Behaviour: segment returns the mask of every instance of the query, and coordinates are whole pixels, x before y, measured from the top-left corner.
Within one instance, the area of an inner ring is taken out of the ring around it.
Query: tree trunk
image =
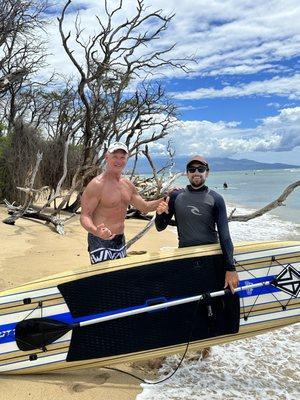
[[[63,212],[64,211],[72,213],[76,213],[80,207],[81,205],[81,194],[78,194],[76,200],[71,204],[70,205],[68,204],[63,208]]]

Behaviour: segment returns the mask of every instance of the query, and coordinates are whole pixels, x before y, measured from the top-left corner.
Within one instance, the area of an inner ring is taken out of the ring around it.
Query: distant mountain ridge
[[[279,163],[262,163],[247,159],[241,159],[239,160],[228,158],[213,157],[208,159],[209,164],[212,171],[235,171],[254,170],[277,169],[289,169],[300,168],[300,164],[299,166],[289,164]],[[138,161],[136,172],[144,174],[145,173],[150,173],[152,172],[149,165],[147,160],[143,157],[140,157]],[[173,169],[174,172],[179,171],[184,171],[188,157],[184,156],[175,157],[175,165]],[[153,160],[157,169],[162,168],[167,162],[167,157],[153,157]],[[130,159],[127,168],[130,169],[132,168],[133,163]]]

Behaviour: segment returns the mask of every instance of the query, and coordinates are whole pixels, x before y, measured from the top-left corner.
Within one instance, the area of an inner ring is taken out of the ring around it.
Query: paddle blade
[[[15,338],[18,348],[23,351],[26,351],[43,348],[52,343],[61,337],[65,334],[72,329],[72,325],[64,323],[60,321],[44,318],[34,318],[32,319],[24,320],[17,323],[15,331]]]

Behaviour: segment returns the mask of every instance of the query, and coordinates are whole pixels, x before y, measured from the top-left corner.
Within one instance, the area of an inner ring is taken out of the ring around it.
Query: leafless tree
[[[106,149],[112,140],[123,140],[130,148],[132,156],[138,155],[140,146],[164,138],[176,120],[176,108],[167,97],[161,84],[150,79],[154,71],[165,66],[186,70],[185,61],[168,59],[168,54],[173,47],[147,51],[143,53],[139,50],[157,39],[163,33],[173,16],[163,16],[161,9],[150,13],[141,0],[136,1],[136,14],[130,19],[118,24],[115,23],[115,16],[122,13],[122,1],[115,3],[105,0],[105,16],[97,17],[98,33],[85,41],[78,14],[75,23],[75,41],[83,52],[85,63],[80,62],[80,55],[75,52],[70,43],[71,32],[64,34],[64,19],[71,1],[67,1],[59,19],[59,28],[65,50],[78,72],[79,80],[76,91],[74,85],[76,78],[55,88],[53,77],[43,85],[26,79],[27,75],[8,87],[5,100],[4,116],[9,132],[13,129],[15,121],[18,119],[31,124],[32,128],[42,130],[49,151],[45,151],[38,175],[43,177],[43,184],[49,186],[54,193],[59,182],[69,189],[54,213],[55,215],[67,206],[74,192],[79,192],[76,202],[69,209],[75,212],[79,207],[80,193],[88,181],[100,171]],[[5,57],[6,65],[20,64],[20,59],[26,66],[26,72],[33,72],[35,67],[27,61],[33,61],[31,50],[35,51],[30,31],[41,7],[32,16],[32,25],[22,25],[22,31],[26,32],[24,51],[15,45],[14,57]],[[66,140],[74,151],[68,151],[67,174],[62,173]],[[14,48],[8,34],[4,43],[7,55]],[[70,158],[74,154],[79,165],[72,169]],[[12,1],[13,10],[23,16],[18,7],[18,2]],[[20,2],[24,8],[26,4],[35,7],[35,1]],[[35,64],[42,62],[42,58],[37,58]],[[114,4],[112,12],[108,9],[110,5]],[[149,21],[154,28],[148,30]],[[64,175],[65,184],[60,181]],[[132,89],[128,90],[130,84]]]
[[[77,187],[82,186],[82,177],[89,168],[94,169],[94,165],[101,165],[107,147],[111,141],[122,140],[128,145],[133,157],[141,146],[163,138],[169,133],[169,129],[175,122],[176,109],[174,105],[167,97],[161,84],[153,80],[154,73],[164,67],[178,68],[187,71],[187,60],[171,59],[170,53],[174,46],[166,47],[158,50],[149,48],[149,44],[159,38],[167,28],[174,15],[164,16],[162,10],[150,11],[145,6],[143,0],[136,0],[136,14],[120,23],[116,24],[116,15],[122,15],[123,1],[116,2],[105,0],[104,5],[104,15],[95,17],[98,25],[98,32],[86,40],[79,13],[74,23],[75,32],[65,31],[65,17],[72,0],[67,0],[58,23],[64,49],[79,74],[78,92],[84,112],[84,124],[81,140],[83,147],[83,154],[81,170],[78,174],[78,182]],[[81,60],[78,48],[83,52],[84,61]],[[71,44],[71,38],[75,41],[77,48]],[[147,49],[143,53],[141,49]]]
[[[42,29],[45,23],[43,15],[48,6],[47,0],[2,0],[0,10],[0,91],[1,105],[6,112],[7,128],[10,130],[17,115],[19,106],[17,100],[18,94],[24,87],[30,75],[34,74],[43,63],[45,55],[42,41],[38,38],[37,29]]]

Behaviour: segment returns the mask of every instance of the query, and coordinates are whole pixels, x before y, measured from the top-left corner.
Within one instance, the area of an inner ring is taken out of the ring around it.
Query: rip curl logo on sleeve
[[[203,214],[199,212],[201,211],[195,206],[186,206],[192,210],[190,210],[194,215],[198,215],[199,216]]]

